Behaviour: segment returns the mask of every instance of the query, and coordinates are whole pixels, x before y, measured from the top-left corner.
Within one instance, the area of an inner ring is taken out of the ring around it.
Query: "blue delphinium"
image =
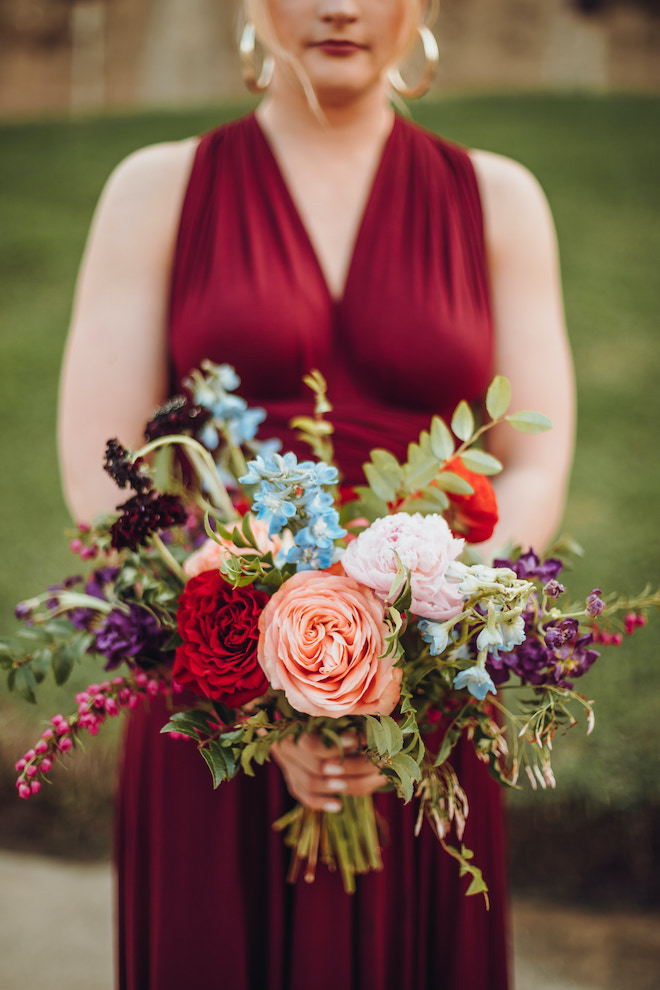
[[[473,666],[462,671],[457,674],[453,682],[454,687],[458,690],[465,688],[476,698],[481,701],[485,699],[488,692],[496,694],[496,690],[495,685],[491,677],[484,667],[477,666]]]
[[[339,524],[339,517],[331,494],[323,490],[323,486],[337,484],[338,474],[336,467],[321,462],[299,461],[291,451],[283,455],[262,453],[248,463],[248,473],[239,479],[242,484],[259,485],[253,500],[253,509],[258,519],[268,523],[270,536],[274,536],[287,526],[295,533],[295,544],[287,551],[286,562],[296,564],[298,569],[325,569],[333,563],[335,558],[334,541],[345,535],[345,531]]]
[[[214,365],[210,362],[203,362],[204,376],[194,375],[188,384],[192,387],[193,401],[211,414],[211,418],[206,422],[199,434],[200,442],[210,450],[214,450],[219,446],[221,432],[225,435],[229,443],[235,446],[251,442],[254,438],[259,426],[267,416],[265,410],[258,407],[249,409],[245,400],[238,396],[231,394],[240,384],[240,379],[230,365]]]

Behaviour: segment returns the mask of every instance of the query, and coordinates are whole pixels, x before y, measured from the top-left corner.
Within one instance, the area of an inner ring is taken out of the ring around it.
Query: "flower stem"
[[[152,536],[152,543],[158,551],[161,557],[173,573],[180,579],[182,583],[185,583],[186,577],[182,567],[167,548],[159,534],[155,533]]]

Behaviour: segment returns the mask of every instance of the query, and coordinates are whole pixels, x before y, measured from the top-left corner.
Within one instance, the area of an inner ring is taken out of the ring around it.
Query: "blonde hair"
[[[244,21],[242,27],[248,21],[254,25],[257,37],[267,50],[287,63],[298,77],[310,106],[317,116],[322,113],[315,90],[304,69],[297,58],[288,51],[277,36],[271,19],[266,0],[243,0]],[[417,39],[417,30],[419,26],[422,9],[426,7],[425,23],[432,22],[437,11],[438,0],[429,0],[428,4],[422,0],[401,0],[405,10],[405,19],[400,42],[392,67],[398,66],[413,49]]]

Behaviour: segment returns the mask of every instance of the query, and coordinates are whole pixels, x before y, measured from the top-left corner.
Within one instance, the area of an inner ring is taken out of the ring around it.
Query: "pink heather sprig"
[[[95,737],[108,717],[116,717],[126,709],[134,709],[141,700],[180,693],[181,689],[168,673],[155,673],[151,676],[142,671],[130,677],[119,676],[110,681],[89,685],[86,690],[76,694],[77,711],[67,718],[60,714],[53,716],[34,748],[27,751],[15,766],[18,776],[16,784],[20,798],[27,799],[41,790],[41,779],[45,779],[55,761],[73,748],[77,740],[85,731]]]
[[[619,631],[611,632],[604,630],[594,624],[592,631],[594,642],[607,646],[620,646],[623,641],[623,635]],[[630,636],[634,634],[637,629],[645,626],[647,621],[646,615],[634,612],[628,612],[625,616],[623,622],[624,631],[626,636]]]
[[[77,534],[69,541],[69,550],[76,555],[80,556],[81,560],[86,561],[95,559],[99,553],[100,547],[96,540],[95,534],[89,525],[84,523],[77,523]]]

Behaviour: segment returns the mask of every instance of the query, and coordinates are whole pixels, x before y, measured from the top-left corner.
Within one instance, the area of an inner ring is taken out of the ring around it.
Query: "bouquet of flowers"
[[[292,421],[317,459],[301,461],[274,441],[258,441],[255,434],[266,415],[235,394],[240,381],[231,366],[206,363],[185,382],[187,391],[159,410],[146,428],[146,446],[132,454],[115,439],[107,443],[105,469],[131,495],[113,514],[77,528],[70,548],[92,567],[86,579],[77,576],[16,608],[25,626],[13,637],[0,640],[0,664],[9,671],[9,685],[30,700],[50,669],[61,685],[77,663],[96,659],[106,673],[77,696],[72,714],[54,716],[36,744],[16,764],[18,794],[25,799],[37,793],[56,761],[110,718],[162,693],[170,700],[171,716],[161,731],[192,741],[210,768],[215,787],[239,773],[253,774],[283,740],[312,732],[344,754],[347,739],[378,766],[384,783],[406,801],[418,801],[417,830],[427,820],[443,847],[470,879],[467,894],[486,893],[485,883],[462,839],[469,803],[451,763],[452,749],[464,735],[500,782],[515,787],[522,770],[533,787],[554,786],[551,757],[553,736],[584,711],[591,732],[593,703],[573,687],[598,657],[595,645],[613,643],[645,622],[645,613],[660,597],[646,592],[634,600],[604,599],[596,588],[583,603],[566,604],[559,559],[516,550],[491,566],[473,562],[468,546],[489,539],[497,519],[496,499],[488,478],[502,466],[478,444],[486,431],[502,421],[528,433],[550,428],[549,420],[533,411],[509,414],[510,388],[505,378],[495,378],[486,395],[487,422],[477,427],[468,403],[460,402],[448,427],[438,416],[409,448],[405,464],[383,449],[372,450],[363,488],[343,489],[333,459],[331,409],[322,375],[314,371],[304,379],[316,397],[314,415]],[[275,824],[293,850],[290,878],[313,880],[318,859],[340,870],[346,891],[354,890],[356,874],[381,867],[378,825],[372,798],[344,796],[340,812],[318,812],[298,804]],[[504,688],[518,702],[503,704]]]

